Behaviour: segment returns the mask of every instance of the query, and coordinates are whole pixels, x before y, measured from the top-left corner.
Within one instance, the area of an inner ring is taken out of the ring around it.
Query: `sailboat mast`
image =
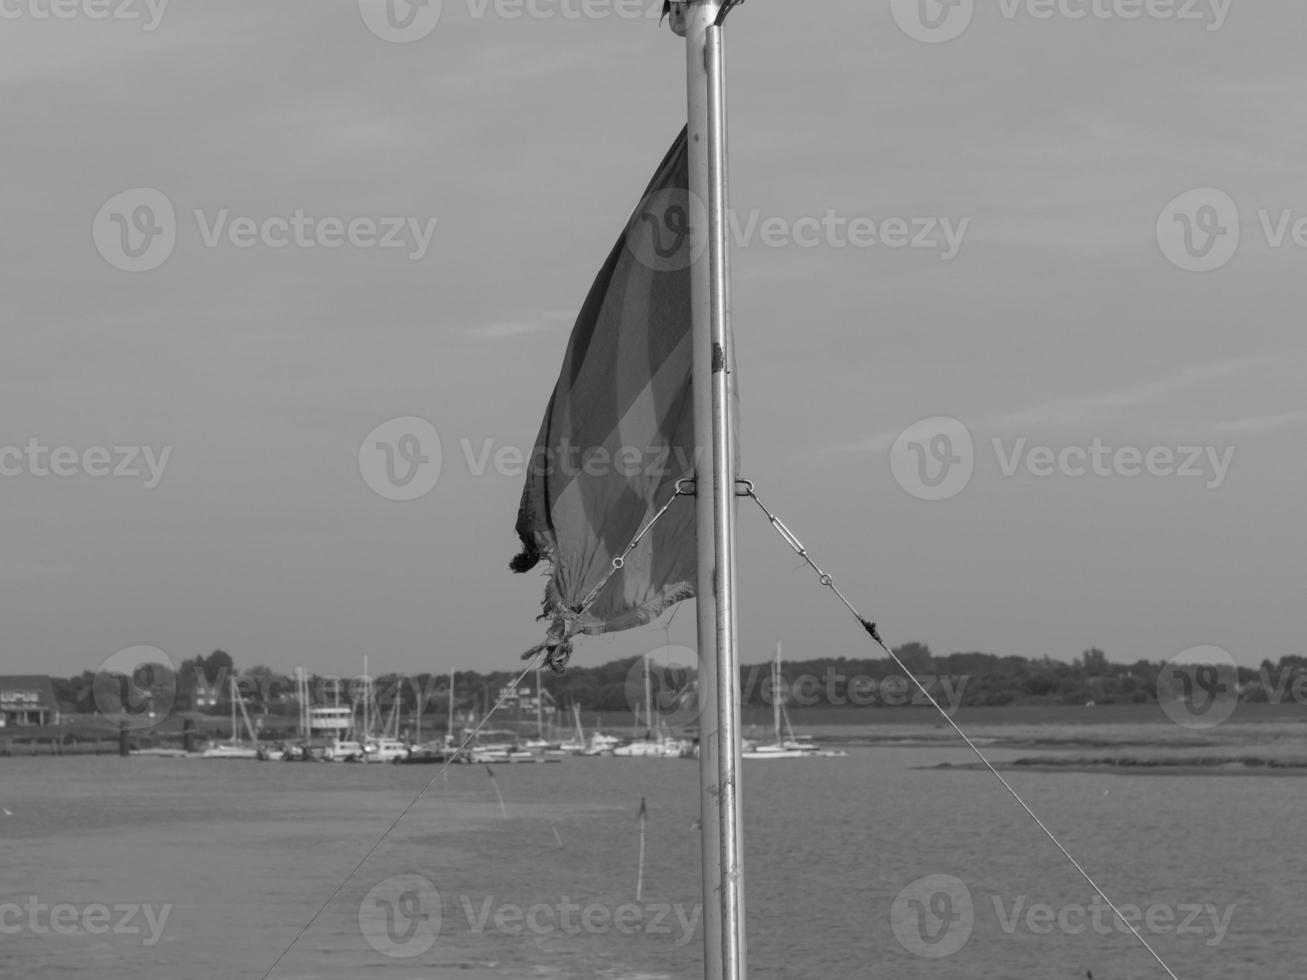
[[[652,712],[649,658],[647,654],[644,657],[644,678],[645,712],[646,737],[652,734],[653,719]]]
[[[455,699],[455,670],[451,667],[450,676],[450,681],[448,705],[447,730],[447,740],[452,744],[453,740]]]
[[[671,0],[672,28],[686,39],[689,190],[707,209],[708,222],[691,227],[691,290],[696,498],[701,826],[704,909],[705,971],[707,980],[743,980],[745,973],[744,890],[739,801],[740,784],[739,667],[736,617],[734,371],[735,358],[731,331],[727,239],[727,176],[723,43],[719,20],[731,0]]]
[[[776,743],[779,747],[782,743],[781,714],[782,707],[781,694],[781,642],[777,641],[775,659],[773,670],[772,696],[773,702],[774,728],[776,736]]]

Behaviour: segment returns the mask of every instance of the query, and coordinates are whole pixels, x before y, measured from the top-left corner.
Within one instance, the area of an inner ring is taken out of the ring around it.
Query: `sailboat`
[[[575,725],[574,735],[569,739],[558,743],[545,749],[545,756],[573,756],[583,754],[587,748],[586,742],[580,716],[580,707],[574,703],[572,707]]]
[[[781,743],[785,748],[801,750],[805,756],[830,758],[837,757],[848,757],[849,753],[843,749],[823,749],[816,744],[810,734],[796,734],[792,727],[786,707],[782,700],[781,707],[781,713],[786,736]]]
[[[366,657],[364,674],[365,694],[364,715],[365,719],[363,740],[364,761],[389,763],[407,757],[409,753],[409,743],[399,738],[399,714],[402,702],[401,698],[397,693],[393,699],[389,716],[383,725],[380,736],[374,736],[372,731],[376,718],[375,688],[371,678],[367,672]],[[369,705],[373,713],[369,714]]]
[[[542,691],[539,668],[535,671],[536,685],[535,706],[536,720],[536,735],[522,740],[522,747],[527,750],[543,752],[549,748],[549,744],[545,737],[542,713]]]
[[[745,745],[742,754],[743,759],[788,759],[809,757],[815,753],[815,745],[810,750],[792,738],[788,742],[782,738],[782,716],[783,708],[781,692],[781,645],[778,641],[772,668],[772,693],[774,742],[758,745]]]
[[[683,747],[679,741],[669,740],[660,725],[655,726],[653,721],[652,700],[648,657],[646,655],[643,665],[645,706],[644,710],[645,730],[643,737],[634,736],[627,744],[615,746],[612,750],[612,755],[620,757],[663,758],[679,758]],[[636,724],[637,730],[639,721],[637,716]]]
[[[259,754],[253,729],[240,696],[236,680],[233,676],[230,680],[231,726],[232,734],[229,742],[212,745],[201,753],[201,758],[210,759],[259,759]],[[241,738],[237,718],[238,705],[250,737],[250,744],[244,743]]]

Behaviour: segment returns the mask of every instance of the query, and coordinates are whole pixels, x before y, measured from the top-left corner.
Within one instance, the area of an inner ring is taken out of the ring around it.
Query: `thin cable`
[[[538,665],[532,664],[527,667],[510,686],[504,689],[495,705],[464,739],[462,743],[446,761],[441,769],[391,823],[381,836],[368,850],[277,958],[263,975],[262,980],[267,980],[282,961],[300,941],[321,915],[335,900],[354,876],[396,828],[405,816],[412,810],[439,779],[443,776],[476,736],[528,675]]]
[[[750,483],[746,494],[753,498],[773,526],[790,547],[818,574],[820,584],[830,589],[859,621],[875,642],[904,673],[990,772],[1075,869],[1111,909],[1121,923],[1125,925],[1139,942],[1173,980],[1180,980],[1167,964],[1131,923],[1124,916],[1110,898],[1015,790],[914,674],[882,639],[875,623],[863,617],[835,584],[833,578],[815,563],[799,540],[781,520],[763,504]]]
[[[609,569],[603,577],[583,600],[578,611],[588,608],[616,573],[624,567],[625,561],[659,520],[667,511],[679,496],[688,496],[694,492],[687,488],[693,484],[693,480],[684,478],[676,482],[674,494],[667,501],[634,536],[621,555],[613,558]]]

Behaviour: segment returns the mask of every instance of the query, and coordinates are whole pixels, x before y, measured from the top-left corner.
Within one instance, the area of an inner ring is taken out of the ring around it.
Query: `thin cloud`
[[[484,342],[494,342],[515,339],[556,330],[564,322],[572,316],[558,311],[548,311],[535,320],[511,321],[500,321],[472,327],[466,329],[466,334],[473,339]]]
[[[1244,372],[1267,361],[1263,358],[1246,357],[1187,368],[1172,375],[1140,384],[1076,398],[1047,401],[1021,410],[987,416],[967,422],[970,429],[984,431],[1020,431],[1099,424],[1120,419],[1132,408],[1162,403],[1187,390],[1214,380]],[[880,433],[869,440],[831,447],[842,452],[879,453],[890,449],[902,430],[892,430]]]
[[[1296,410],[1285,413],[1218,422],[1210,426],[1211,431],[1237,433],[1264,433],[1300,424],[1307,423],[1307,410]]]
[[[1173,375],[1141,384],[1073,399],[1061,399],[1042,403],[1032,407],[983,419],[976,423],[979,427],[1000,429],[1029,428],[1041,426],[1086,424],[1119,419],[1127,409],[1142,405],[1163,402],[1173,395],[1216,379],[1240,373],[1264,362],[1263,358],[1247,357],[1187,368]]]

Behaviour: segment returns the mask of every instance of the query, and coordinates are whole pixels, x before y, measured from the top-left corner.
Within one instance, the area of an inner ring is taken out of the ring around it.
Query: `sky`
[[[399,672],[506,669],[543,636],[536,616],[544,579],[508,572],[522,477],[492,455],[532,446],[576,310],[653,169],[684,120],[684,47],[641,0],[448,0],[427,9],[379,0],[6,0],[0,6],[0,261],[1,667],[8,672],[79,673],[141,643],[180,661],[221,647],[245,665]],[[980,3],[748,0],[727,22],[735,315],[744,474],[890,642],[1068,660],[1095,646],[1114,661],[1165,660],[1197,645],[1219,645],[1243,665],[1305,652],[1298,618],[1307,579],[1307,338],[1301,326],[1307,279],[1307,133],[1301,124],[1307,8],[1295,0],[1133,4],[1125,0]],[[740,511],[741,659],[761,662],[781,640],[787,658],[874,655],[858,627],[753,509]],[[441,448],[406,500],[379,491],[359,455],[379,426],[403,417],[426,420]],[[669,623],[579,643],[574,662],[586,666],[695,640],[690,607]]]

